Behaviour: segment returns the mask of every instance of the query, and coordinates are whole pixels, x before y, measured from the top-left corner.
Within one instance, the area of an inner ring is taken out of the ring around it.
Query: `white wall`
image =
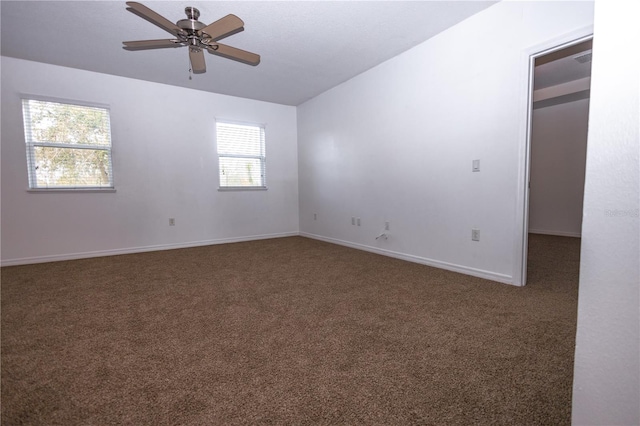
[[[637,22],[637,3],[607,0],[597,0],[595,17],[591,97],[584,204],[578,318],[573,391],[573,425],[640,425],[640,228],[639,224],[640,184],[640,61],[637,54],[629,54],[629,47],[640,44],[640,27]]]
[[[10,264],[41,261],[258,238],[262,236],[294,235],[298,233],[298,208],[296,108],[101,74],[2,57],[2,165],[1,169],[2,211],[2,264]],[[21,93],[110,105],[111,114],[115,193],[27,193],[28,184],[20,97]],[[218,171],[214,134],[216,117],[267,124],[267,191],[218,192]],[[168,217],[176,218],[176,226],[168,227]]]
[[[581,233],[587,137],[589,104],[589,98],[535,109],[533,113],[531,141],[531,154],[529,216],[529,232],[579,237]]]
[[[592,25],[593,4],[588,2],[505,2],[498,3],[414,48],[301,105],[298,109],[300,208],[301,234],[511,283],[516,268],[514,248],[519,230],[516,225],[519,166],[526,116],[526,50],[543,42]],[[391,222],[389,238],[376,240],[386,219]],[[471,242],[471,228],[481,229],[481,242]],[[481,159],[481,173],[471,173],[473,159]],[[361,227],[351,225],[351,216],[362,217]]]

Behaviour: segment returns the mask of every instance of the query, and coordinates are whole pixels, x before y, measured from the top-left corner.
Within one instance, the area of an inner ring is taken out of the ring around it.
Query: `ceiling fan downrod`
[[[198,9],[194,7],[186,7],[185,10],[185,14],[187,15],[188,19],[196,20],[197,21],[200,15],[200,13]]]

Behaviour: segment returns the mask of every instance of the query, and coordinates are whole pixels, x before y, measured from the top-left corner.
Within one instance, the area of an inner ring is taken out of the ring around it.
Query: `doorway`
[[[523,204],[520,275],[514,274],[516,284],[525,285],[527,278],[529,233],[567,237],[580,237],[581,229],[585,171],[591,67],[592,33],[582,37],[531,53],[529,59],[529,79],[524,170]]]

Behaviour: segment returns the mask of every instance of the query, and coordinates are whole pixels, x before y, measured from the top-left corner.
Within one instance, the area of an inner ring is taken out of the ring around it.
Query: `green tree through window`
[[[30,99],[23,99],[23,112],[30,188],[113,188],[111,155],[111,143],[109,109]]]

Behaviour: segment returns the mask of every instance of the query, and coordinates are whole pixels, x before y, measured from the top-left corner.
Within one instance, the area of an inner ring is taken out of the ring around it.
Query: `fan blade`
[[[130,1],[125,3],[129,6],[127,10],[139,16],[157,26],[174,35],[185,32],[183,30],[173,23],[149,8],[137,2]]]
[[[260,55],[222,44],[216,43],[215,45],[208,48],[209,53],[220,56],[254,66],[258,65],[260,62]],[[217,49],[213,48],[217,45]]]
[[[189,50],[189,55],[191,63],[193,73],[198,74],[206,72],[206,66],[205,62],[204,53],[202,49],[192,48],[192,46]]]
[[[152,40],[130,41],[124,41],[123,44],[124,44],[123,48],[126,50],[142,50],[147,49],[168,48],[172,48],[179,47],[183,46],[182,42],[178,40],[164,39],[158,40]]]
[[[230,14],[216,21],[202,29],[201,32],[209,35],[213,41],[216,41],[222,39],[239,32],[243,31],[244,22],[239,18],[232,14]]]

